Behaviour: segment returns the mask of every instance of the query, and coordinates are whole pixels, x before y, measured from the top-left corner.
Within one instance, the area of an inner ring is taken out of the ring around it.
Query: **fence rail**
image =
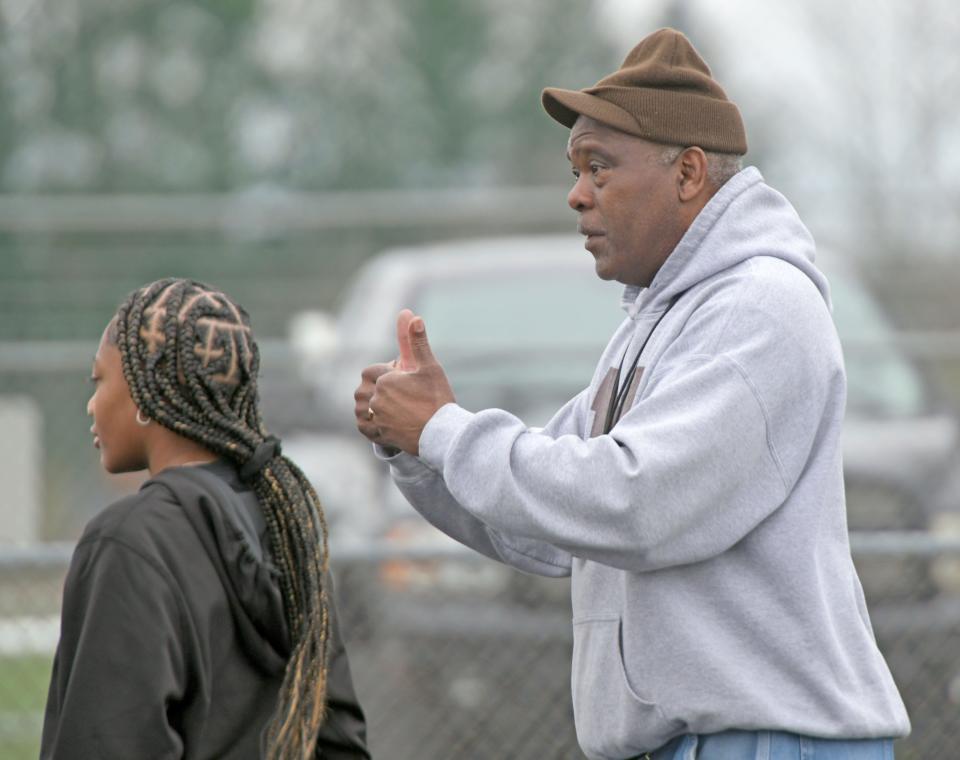
[[[337,579],[337,604],[359,696],[367,714],[373,757],[412,760],[455,757],[470,760],[507,757],[517,760],[584,758],[576,745],[569,691],[572,640],[568,581],[527,576],[452,545],[398,546],[382,543],[338,547],[332,562]],[[52,652],[57,640],[59,589],[74,546],[70,541],[18,546],[0,546],[0,756],[12,759],[36,757]],[[960,597],[941,594],[894,601],[868,599],[876,635],[910,711],[915,733],[896,747],[899,760],[952,757],[960,738],[956,717],[960,704]],[[958,560],[960,539],[917,532],[875,533],[857,532],[850,535],[855,558],[888,557],[896,561]]]
[[[852,531],[849,536],[853,556],[901,556],[930,557],[960,554],[960,535],[938,535],[925,531]],[[371,542],[364,544],[355,544],[338,547],[330,560],[335,563],[384,562],[397,560],[424,561],[456,560],[464,562],[489,563],[488,558],[451,544],[439,545],[429,542],[399,546],[386,542]],[[32,544],[0,546],[0,572],[15,572],[28,569],[66,569],[74,549],[74,543],[57,541]]]
[[[77,340],[42,340],[38,341],[0,341],[0,372],[16,371],[21,372],[53,373],[88,368],[92,359],[91,352],[91,341]],[[893,333],[892,342],[905,353],[919,359],[934,360],[951,360],[960,358],[960,330],[943,331],[908,331]],[[265,364],[290,364],[296,360],[295,352],[288,341],[280,339],[264,339],[257,342]],[[890,345],[891,335],[881,340],[867,337],[849,339],[844,342],[845,351],[869,353]]]
[[[154,195],[142,194],[63,196],[0,196],[0,232],[15,233],[55,232],[59,233],[108,232],[235,232],[277,230],[285,232],[384,227],[397,228],[421,228],[428,225],[454,228],[481,219],[496,219],[500,225],[512,223],[534,224],[569,223],[572,217],[564,201],[569,188],[561,186],[537,186],[533,187],[304,193],[281,191],[266,193]]]

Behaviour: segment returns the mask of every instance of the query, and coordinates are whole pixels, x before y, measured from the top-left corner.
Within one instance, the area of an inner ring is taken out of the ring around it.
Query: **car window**
[[[924,411],[925,398],[923,381],[916,367],[895,343],[893,330],[874,298],[863,285],[842,274],[830,273],[830,281],[834,306],[833,317],[843,346],[848,380],[848,410],[870,415],[896,417],[918,415]]]
[[[620,306],[623,285],[598,280],[588,271],[563,269],[548,273],[542,269],[476,275],[469,278],[437,279],[423,283],[415,297],[415,309],[427,322],[431,345],[444,363],[460,403],[467,408],[497,407],[515,413],[530,425],[543,425],[557,408],[590,383],[597,360],[607,342],[625,316]]]
[[[507,352],[512,353],[543,350],[560,351],[586,346],[597,353],[625,316],[619,304],[622,286],[585,277],[580,270],[562,271],[546,274],[541,270],[516,272],[454,280],[435,280],[422,289],[416,297],[416,308],[429,326],[431,344],[456,351]]]

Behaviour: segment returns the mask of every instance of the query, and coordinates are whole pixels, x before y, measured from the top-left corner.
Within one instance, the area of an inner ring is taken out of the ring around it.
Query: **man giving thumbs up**
[[[738,112],[685,36],[665,28],[640,41],[617,72],[585,91],[546,89],[542,101],[549,114],[570,130],[566,151],[575,180],[567,198],[600,278],[623,282],[625,321],[611,338],[587,386],[538,431],[504,410],[468,411],[459,405],[427,342],[423,319],[403,311],[398,320],[399,359],[366,369],[355,398],[358,427],[373,441],[405,497],[435,526],[478,552],[531,573],[572,577],[573,705],[578,740],[590,760],[743,760],[815,757],[819,760],[888,760],[893,739],[910,731],[906,711],[873,635],[847,538],[840,444],[846,386],[842,354],[830,313],[829,286],[814,262],[815,243],[792,206],[751,167],[739,169],[747,138]]]

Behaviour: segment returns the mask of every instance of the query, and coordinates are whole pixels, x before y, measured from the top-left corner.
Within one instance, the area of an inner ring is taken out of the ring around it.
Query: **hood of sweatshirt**
[[[255,493],[241,481],[235,468],[223,460],[204,465],[169,468],[148,481],[162,484],[173,493],[200,539],[223,584],[244,650],[267,674],[278,674],[284,670],[291,650],[277,568],[270,561],[265,547],[269,545],[265,521]]]
[[[664,310],[673,298],[714,275],[754,257],[767,256],[782,259],[802,271],[815,285],[829,308],[831,304],[828,282],[815,265],[815,242],[793,207],[785,197],[765,183],[761,174],[755,167],[747,167],[726,182],[701,211],[656,275],[649,287],[626,286],[622,306],[632,319],[643,313],[656,313]]]

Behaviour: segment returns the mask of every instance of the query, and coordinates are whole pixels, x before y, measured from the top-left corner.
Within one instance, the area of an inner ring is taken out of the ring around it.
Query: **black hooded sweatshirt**
[[[54,662],[42,736],[41,758],[54,760],[122,759],[253,760],[261,756],[263,730],[274,711],[290,648],[276,569],[270,563],[267,531],[259,502],[230,464],[220,461],[206,465],[169,468],[147,481],[137,493],[110,506],[89,523],[73,555],[64,588],[60,640]],[[326,722],[321,729],[316,757],[331,760],[367,759],[364,716],[356,698],[336,618],[331,587],[328,597],[331,611]]]

